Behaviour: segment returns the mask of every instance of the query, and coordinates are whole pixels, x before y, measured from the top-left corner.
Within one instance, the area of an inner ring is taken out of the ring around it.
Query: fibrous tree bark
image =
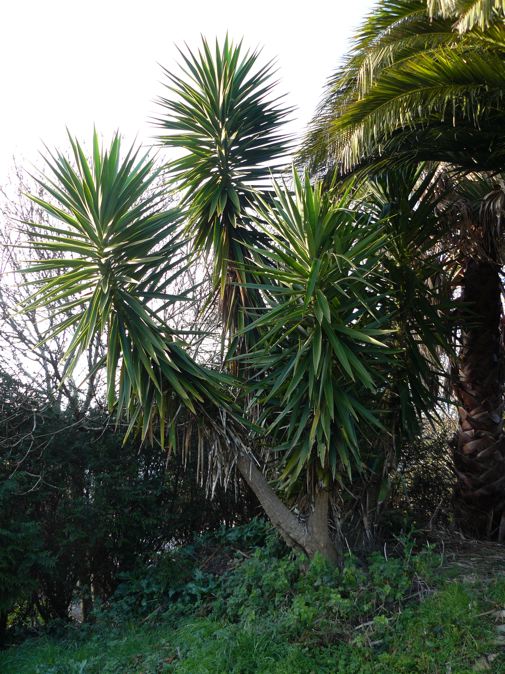
[[[458,478],[454,500],[457,522],[465,533],[480,538],[494,538],[501,542],[505,540],[505,439],[503,431],[504,402],[503,397],[504,381],[502,327],[502,314],[500,268],[493,260],[469,259],[464,272],[462,299],[465,308],[461,336],[461,345],[453,385],[458,405],[460,426],[455,439],[453,449],[455,470]]]

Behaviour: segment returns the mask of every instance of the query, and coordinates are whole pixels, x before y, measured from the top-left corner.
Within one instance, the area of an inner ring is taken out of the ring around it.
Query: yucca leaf
[[[70,136],[74,165],[61,153],[52,154],[47,162],[53,179],[40,178],[39,183],[46,191],[47,199],[37,196],[32,199],[51,216],[67,227],[35,222],[26,223],[34,237],[34,247],[58,255],[34,262],[23,272],[32,276],[36,291],[24,304],[25,311],[44,306],[55,307],[51,314],[56,321],[49,338],[72,326],[74,331],[66,352],[65,372],[70,375],[81,355],[99,333],[107,340],[107,398],[109,405],[128,418],[128,434],[139,422],[142,438],[152,434],[154,423],[159,423],[161,433],[173,434],[175,419],[163,416],[175,407],[167,402],[174,398],[193,412],[205,402],[230,408],[229,385],[221,376],[193,362],[176,344],[175,335],[149,303],[163,301],[163,308],[187,299],[188,290],[181,296],[165,291],[172,281],[188,264],[187,255],[180,250],[185,241],[181,229],[184,212],[179,208],[160,209],[165,199],[164,188],[156,182],[159,172],[147,155],[141,156],[133,147],[122,157],[119,135],[114,137],[108,151],[101,148],[95,131],[93,138],[92,160],[88,159],[81,144]],[[75,315],[68,317],[68,311],[76,311]]]
[[[164,70],[171,96],[159,98],[160,114],[155,122],[161,130],[159,140],[162,145],[184,150],[184,154],[168,164],[169,175],[182,193],[188,212],[188,233],[192,238],[196,252],[213,253],[213,275],[215,287],[220,292],[223,321],[233,337],[248,307],[260,305],[261,296],[251,287],[234,293],[230,285],[244,280],[254,282],[243,269],[243,263],[251,258],[249,245],[257,243],[258,236],[250,214],[250,206],[257,202],[257,192],[263,192],[277,166],[282,163],[290,147],[290,139],[279,130],[290,111],[269,96],[272,86],[272,64],[258,65],[259,52],[244,52],[241,43],[236,45],[227,39],[221,44],[216,42],[213,50],[204,38],[199,52],[180,52],[183,62],[180,76]]]

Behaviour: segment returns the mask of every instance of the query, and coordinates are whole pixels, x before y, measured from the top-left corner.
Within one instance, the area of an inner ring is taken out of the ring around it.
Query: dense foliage
[[[446,232],[436,231],[433,252],[445,250],[444,256],[457,273],[453,276],[454,296],[461,301],[456,316],[455,350],[448,360],[447,376],[461,421],[457,440],[453,445],[453,463],[457,478],[454,502],[459,526],[469,535],[505,541],[505,507],[503,467],[505,459],[505,439],[503,433],[504,391],[501,269],[505,259],[503,253],[503,173],[505,169],[503,132],[503,98],[505,94],[505,30],[503,2],[452,0],[381,0],[360,27],[348,55],[329,81],[322,104],[310,127],[302,155],[314,172],[337,173],[341,179],[353,174],[368,183],[378,172],[394,179],[398,168],[428,160],[435,169],[439,190],[444,189]]]
[[[104,411],[94,410],[77,424],[67,411],[44,405],[40,398],[7,380],[2,380],[0,441],[4,455],[0,470],[0,613],[4,630],[7,619],[20,625],[55,619],[67,620],[72,606],[81,601],[86,620],[95,600],[104,602],[115,592],[123,576],[152,563],[159,553],[192,537],[197,532],[246,520],[253,514],[256,506],[248,494],[217,489],[212,501],[197,482],[194,458],[185,467],[180,453],[168,457],[160,447],[131,441],[123,444],[122,436],[110,423]]]
[[[439,349],[448,350],[451,305],[445,298],[445,283],[432,283],[434,274],[444,279],[443,261],[417,240],[411,210],[428,223],[436,202],[430,173],[406,171],[371,196],[337,186],[330,192],[293,172],[293,185],[272,183],[273,194],[267,199],[258,194],[254,218],[257,243],[243,242],[252,257],[241,265],[252,276],[238,286],[261,300],[247,305],[247,323],[232,338],[250,336],[242,353],[233,348],[223,365],[236,370],[237,362],[248,365],[237,380],[190,357],[181,335],[164,319],[163,308],[187,301],[192,289],[173,295],[170,284],[188,262],[180,252],[185,241],[183,210],[156,211],[163,198],[162,187],[150,189],[157,171],[145,157],[132,167],[137,151],[129,150],[123,158],[118,136],[106,150],[94,135],[92,160],[87,160],[80,144],[71,138],[73,165],[60,153],[48,162],[54,179],[39,181],[50,200],[33,197],[40,207],[66,225],[66,229],[38,221],[28,223],[35,249],[53,253],[27,268],[37,289],[24,304],[26,310],[57,306],[71,312],[52,327],[49,336],[69,327],[74,332],[66,353],[70,370],[95,338],[107,340],[107,386],[109,407],[128,422],[127,436],[135,427],[143,440],[157,436],[162,446],[174,447],[181,409],[194,416],[200,446],[206,440],[210,473],[226,477],[236,464],[269,515],[308,556],[324,546],[327,557],[336,557],[325,520],[329,498],[339,499],[346,481],[373,479],[375,496],[368,492],[364,520],[373,521],[396,456],[390,436],[415,434],[423,418],[436,416]],[[273,456],[282,487],[292,488],[301,476],[309,503],[321,530],[311,532],[311,541],[276,495],[261,498],[266,482],[251,472],[256,444],[270,445],[268,457]],[[404,258],[405,246],[416,242],[423,267]],[[372,526],[366,524],[366,537],[373,538]],[[376,430],[385,436],[376,444]]]
[[[504,601],[503,583],[486,588],[493,609],[487,613],[475,587],[443,585],[421,608],[413,602],[428,595],[442,562],[430,548],[418,549],[409,534],[414,522],[431,530],[436,520],[480,537],[505,542],[505,371],[501,271],[505,211],[502,101],[505,93],[504,1],[381,0],[360,29],[350,53],[330,83],[301,153],[302,171],[285,167],[290,141],[282,129],[289,111],[274,96],[273,68],[227,38],[213,48],[202,38],[201,50],[182,52],[182,69],[165,71],[168,95],[159,99],[159,145],[180,151],[166,166],[132,146],[125,153],[118,133],[107,146],[95,131],[88,156],[85,146],[69,134],[70,155],[49,151],[18,242],[31,250],[32,261],[23,269],[10,262],[30,294],[21,299],[37,340],[22,340],[23,330],[11,318],[11,289],[0,298],[19,343],[32,345],[46,364],[46,390],[56,381],[65,395],[42,394],[2,378],[0,471],[0,639],[6,628],[66,620],[79,600],[85,625],[77,634],[66,626],[52,656],[50,639],[38,649],[50,672],[459,672],[490,667],[477,660],[491,645],[490,629],[479,616],[496,615],[496,601]],[[99,640],[129,642],[122,634],[141,621],[131,643],[146,640],[134,657],[127,645],[116,658],[96,652]],[[254,507],[248,484],[274,528],[262,520],[193,539],[192,534],[250,520]],[[447,419],[451,403],[457,403],[459,426],[451,441]],[[88,393],[75,384],[75,374],[87,361]],[[176,318],[191,310],[195,325],[182,329]],[[101,371],[108,413],[98,403]],[[166,634],[156,652],[151,641]],[[118,430],[111,428],[108,414],[114,413]],[[57,357],[40,344],[56,345]]]
[[[289,552],[271,529],[255,519],[250,524],[198,538],[189,545],[165,556],[142,577],[131,577],[121,585],[109,606],[97,613],[95,624],[85,629],[69,628],[58,637],[46,635],[0,654],[0,667],[22,674],[63,674],[80,671],[84,674],[153,674],[162,672],[210,674],[304,674],[311,671],[320,674],[413,674],[451,670],[464,674],[492,662],[492,671],[503,672],[503,655],[497,653],[494,619],[505,599],[504,579],[471,584],[458,580],[450,582],[446,571],[440,569],[443,558],[429,547],[415,549],[411,537],[400,537],[390,549],[374,554],[364,563],[349,555],[341,569],[336,569],[319,557],[309,563]]]
[[[307,135],[304,157],[320,170],[331,165],[347,172],[358,166],[381,166],[389,170],[394,166],[426,159],[453,163],[469,170],[503,170],[503,116],[502,105],[505,83],[505,32],[503,22],[503,2],[407,0],[381,0],[365,20],[355,36],[350,52],[329,80],[322,103]]]

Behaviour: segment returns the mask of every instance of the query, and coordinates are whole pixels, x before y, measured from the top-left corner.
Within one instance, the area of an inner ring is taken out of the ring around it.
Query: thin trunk
[[[367,485],[365,491],[362,502],[363,541],[362,546],[364,550],[369,550],[373,548],[377,538],[377,532],[379,516],[379,497],[383,476],[379,476],[374,474]]]
[[[318,552],[332,563],[338,563],[338,555],[329,533],[328,493],[323,490],[317,492],[314,501],[314,508],[305,525],[290,511],[275,493],[268,483],[265,477],[248,455],[242,453],[237,460],[237,466],[242,476],[255,494],[269,519],[289,546],[304,552],[311,558]]]
[[[503,432],[503,388],[504,384],[503,347],[501,336],[501,283],[498,265],[487,261],[470,260],[465,270],[462,300],[466,303],[471,313],[465,320],[454,391],[458,402],[460,427],[454,444],[454,462],[458,481],[455,491],[455,507],[457,522],[466,534],[480,538],[493,538],[503,542],[505,538],[505,440]]]
[[[315,495],[314,502],[314,508],[309,518],[307,527],[308,537],[306,545],[309,556],[313,557],[317,552],[334,564],[339,563],[339,556],[335,545],[331,539],[328,525],[329,523],[329,495],[327,490],[318,490]]]

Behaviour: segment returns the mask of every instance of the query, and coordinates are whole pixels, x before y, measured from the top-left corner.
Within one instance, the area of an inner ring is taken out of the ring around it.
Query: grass
[[[285,552],[271,536],[262,547],[239,541],[235,530],[232,547],[229,540],[218,540],[217,545],[226,547],[227,568],[210,573],[201,558],[181,581],[180,568],[176,572],[180,585],[167,591],[166,580],[152,575],[149,587],[155,588],[146,602],[146,580],[128,582],[110,607],[97,615],[96,625],[68,628],[60,638],[44,635],[27,640],[0,653],[1,674],[176,674],[369,674],[447,674],[464,674],[476,671],[505,672],[505,657],[499,622],[505,622],[505,578],[488,573],[480,579],[440,571],[438,557],[428,550],[414,554],[409,544],[397,558],[371,556],[366,567],[350,557],[343,570],[332,570],[320,558],[309,565]],[[230,557],[230,550],[242,547],[239,554]],[[165,565],[163,575],[174,565]]]

